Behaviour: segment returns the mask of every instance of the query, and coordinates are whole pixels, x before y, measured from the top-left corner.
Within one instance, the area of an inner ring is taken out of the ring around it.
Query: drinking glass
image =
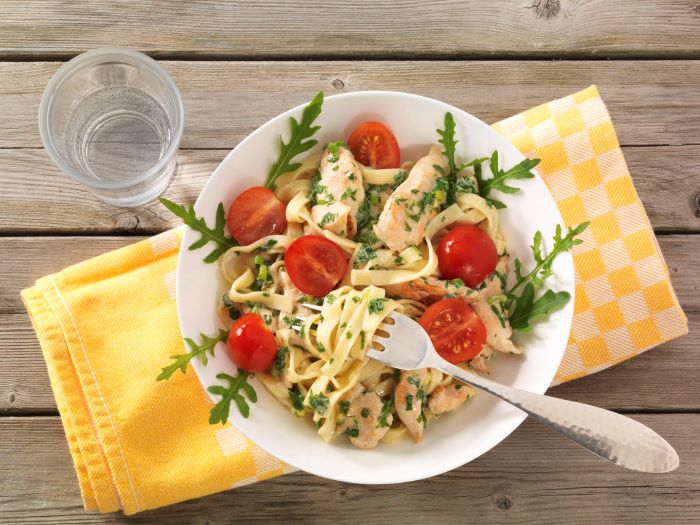
[[[177,150],[183,133],[184,111],[181,96],[171,77],[161,65],[142,53],[121,48],[99,48],[82,54],[63,65],[50,80],[41,99],[39,114],[40,134],[47,153],[63,172],[84,185],[105,202],[119,206],[137,206],[154,199],[165,190],[175,170]]]

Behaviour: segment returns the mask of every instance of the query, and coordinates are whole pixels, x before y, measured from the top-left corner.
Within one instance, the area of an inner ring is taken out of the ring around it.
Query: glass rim
[[[111,47],[103,47],[84,52],[65,63],[56,71],[49,81],[42,95],[39,108],[39,130],[43,145],[51,160],[66,174],[75,180],[89,187],[100,189],[122,189],[131,187],[145,181],[163,169],[177,151],[184,131],[184,106],[180,92],[167,70],[155,60],[140,52],[125,48]],[[174,132],[173,137],[164,154],[155,165],[133,178],[114,181],[108,181],[86,177],[76,171],[64,161],[54,144],[53,136],[48,121],[55,93],[60,89],[62,83],[74,73],[86,65],[94,65],[107,61],[122,62],[127,64],[143,66],[155,74],[175,97],[175,110],[178,124]]]

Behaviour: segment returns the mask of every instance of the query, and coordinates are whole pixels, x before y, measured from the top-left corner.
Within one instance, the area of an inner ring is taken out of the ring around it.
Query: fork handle
[[[629,469],[653,473],[668,472],[677,468],[679,461],[677,453],[667,441],[648,427],[626,416],[593,406],[525,391],[499,384],[444,361],[435,367],[463,382],[490,393],[520,409],[597,455],[611,462]]]

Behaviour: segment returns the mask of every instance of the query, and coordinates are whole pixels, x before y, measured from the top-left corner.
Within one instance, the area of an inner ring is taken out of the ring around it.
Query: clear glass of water
[[[148,56],[128,49],[100,48],[82,54],[63,65],[51,79],[42,97],[39,112],[40,133],[47,153],[63,172],[84,185],[105,202],[119,206],[138,206],[154,199],[165,190],[175,170],[177,150],[183,133],[184,111],[181,96],[173,80],[164,68]]]

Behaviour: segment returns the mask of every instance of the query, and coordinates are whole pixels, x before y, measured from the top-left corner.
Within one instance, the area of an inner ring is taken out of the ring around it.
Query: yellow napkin
[[[35,286],[21,293],[43,351],[87,510],[107,512],[123,509],[126,515],[210,494],[290,472],[292,468],[262,451],[229,424],[223,427],[208,425],[209,399],[192,371],[158,383],[154,380],[171,355],[183,351],[175,304],[175,272],[182,231],[176,229],[79,264],[37,281]],[[574,250],[577,279],[575,318],[569,346],[556,380],[560,382],[592,373],[687,332],[686,320],[671,287],[668,273],[644,210],[633,187],[608,114],[594,86],[572,96],[545,104],[497,124],[495,128],[509,137],[525,154],[542,158],[539,169],[557,201],[567,226],[590,220],[584,243]]]

